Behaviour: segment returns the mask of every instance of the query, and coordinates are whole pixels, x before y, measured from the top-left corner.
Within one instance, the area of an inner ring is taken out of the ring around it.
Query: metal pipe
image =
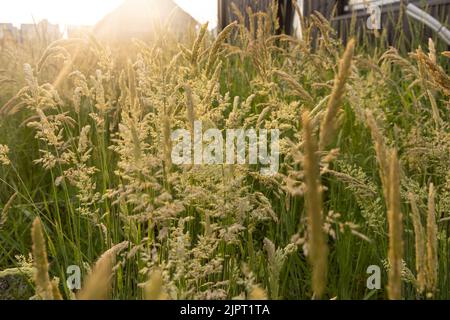
[[[406,11],[409,16],[423,23],[429,27],[436,32],[437,32],[440,37],[450,46],[450,30],[448,29],[436,19],[432,16],[416,6],[411,3],[407,5],[407,9]]]

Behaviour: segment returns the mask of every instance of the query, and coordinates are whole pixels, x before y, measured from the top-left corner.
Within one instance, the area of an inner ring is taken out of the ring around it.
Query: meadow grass
[[[384,46],[383,36],[370,40],[358,34],[345,46],[324,18],[315,14],[306,22],[302,40],[275,33],[274,15],[250,12],[250,28],[235,22],[214,38],[203,25],[195,40],[183,39],[157,29],[151,42],[135,41],[125,51],[99,43],[92,37],[34,44],[33,48],[1,48],[0,67],[3,84],[0,114],[0,270],[34,264],[36,296],[43,299],[227,299],[405,299],[450,299],[448,242],[450,203],[450,97],[449,58],[436,38],[427,43],[413,41],[413,53]],[[259,165],[174,165],[170,159],[172,130],[190,128],[197,119],[210,128],[280,129],[280,171],[273,177],[261,176]],[[75,293],[66,285],[68,265],[80,266],[84,280],[82,289]],[[366,285],[368,266],[382,266],[381,290],[369,290]],[[16,64],[6,64],[12,55]]]

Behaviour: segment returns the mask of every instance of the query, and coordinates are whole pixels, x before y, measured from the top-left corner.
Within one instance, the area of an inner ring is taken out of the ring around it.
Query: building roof
[[[169,21],[168,27],[176,32],[181,32],[186,30],[190,26],[198,23],[187,13],[178,6],[171,0],[126,0],[123,4],[102,19],[94,28],[94,35],[101,40],[129,40],[132,38],[142,38],[148,36],[154,28],[162,23]]]

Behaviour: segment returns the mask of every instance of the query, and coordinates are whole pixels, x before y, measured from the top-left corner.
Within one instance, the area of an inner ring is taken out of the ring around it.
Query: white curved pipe
[[[429,14],[419,8],[413,4],[407,4],[407,14],[411,17],[423,23],[429,27],[436,32],[437,32],[440,37],[450,46],[450,31],[436,19]]]
[[[413,4],[412,5],[411,3],[407,5],[407,11],[412,13],[411,14],[413,15],[421,18],[422,22],[426,23],[429,27],[438,32],[442,25],[439,21]]]

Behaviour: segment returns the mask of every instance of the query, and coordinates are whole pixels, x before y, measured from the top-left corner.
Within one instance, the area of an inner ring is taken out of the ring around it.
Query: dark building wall
[[[395,45],[397,48],[400,44],[405,50],[410,50],[416,47],[420,42],[426,43],[428,38],[438,37],[436,33],[423,24],[409,17],[405,11],[407,1],[401,1],[397,3],[386,5],[381,8],[381,30],[377,33],[385,32],[385,45]],[[409,0],[408,3],[413,3],[431,15],[443,24],[449,26],[450,20],[450,0],[430,0],[426,1],[420,0]],[[331,19],[332,26],[337,30],[338,34],[345,42],[352,32],[351,28],[352,12],[344,12],[343,14],[336,16]],[[360,36],[364,35],[369,40],[375,36],[375,32],[367,31],[366,23],[369,16],[365,10],[360,10],[355,12],[355,26],[358,33],[351,36]],[[419,35],[416,29],[421,29]]]
[[[231,9],[231,4],[234,3],[240,11],[247,19],[246,23],[248,24],[247,8],[250,7],[253,12],[268,12],[273,0],[218,0],[219,16],[219,29],[221,30],[234,21],[238,19]],[[294,14],[294,8],[291,0],[278,0],[278,17],[280,24],[280,28],[279,32],[283,32],[289,34],[291,34],[293,30],[292,26]]]
[[[336,15],[344,14],[344,7],[348,4],[349,0],[304,0],[303,12],[305,16],[309,16],[311,14],[315,11],[319,12],[328,19],[330,19],[332,15],[334,10]]]
[[[449,26],[450,6],[450,0],[402,0],[397,3],[382,6],[382,31],[386,31],[386,44],[399,46],[399,38],[403,47],[407,50],[416,46],[418,42],[426,42],[428,38],[436,36],[435,32],[408,17],[404,11],[406,3],[413,3],[425,10],[445,25]],[[351,31],[352,12],[345,11],[345,7],[349,4],[349,0],[303,0],[303,13],[306,18],[316,11],[321,13],[324,17],[330,20],[332,25],[336,30],[341,39],[345,42],[349,36]],[[261,11],[267,11],[271,3],[271,0],[219,0],[219,29],[224,29],[222,28],[238,18],[232,14],[230,6],[233,1],[241,12],[245,14],[247,6],[250,6],[254,12]],[[294,13],[295,11],[291,0],[279,0],[278,14],[281,26],[283,31],[288,34],[292,34],[292,26]],[[356,17],[356,21],[355,25],[358,32],[369,38],[373,38],[374,32],[367,29],[366,23],[368,16],[366,10],[355,11]],[[420,35],[410,29],[412,25],[421,27],[423,31]]]

